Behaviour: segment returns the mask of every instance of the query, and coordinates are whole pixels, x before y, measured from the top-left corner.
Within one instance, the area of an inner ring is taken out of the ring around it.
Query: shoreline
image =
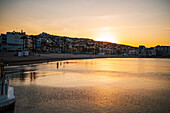
[[[30,64],[34,64],[48,62],[57,61],[72,60],[86,59],[90,59],[105,58],[139,58],[137,57],[131,57],[117,56],[96,56],[98,57],[92,56],[94,57],[79,57],[73,58],[75,57],[61,58],[49,58],[43,59],[45,58],[36,59],[32,60],[34,59],[29,59],[29,58],[25,60],[19,60],[13,61],[15,60],[12,61],[8,60],[4,60],[6,66],[8,63],[8,66],[24,65]]]
[[[71,60],[82,59],[87,59],[104,58],[162,58],[160,57],[144,57],[134,56],[130,56],[114,55],[90,55],[82,54],[84,55],[80,54],[59,54],[55,53],[43,54],[37,54],[34,56],[29,56],[25,57],[23,56],[19,57],[17,56],[13,56],[13,54],[7,53],[7,54],[5,53],[0,56],[1,59],[4,59],[5,65],[11,66],[20,65],[33,64],[46,62],[55,61]]]

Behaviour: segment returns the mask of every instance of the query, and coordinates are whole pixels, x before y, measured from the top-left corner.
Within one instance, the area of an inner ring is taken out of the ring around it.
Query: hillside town
[[[170,46],[159,46],[147,48],[143,45],[138,46],[140,47],[134,47],[126,45],[113,43],[110,42],[96,41],[92,39],[86,38],[78,38],[63,36],[50,35],[50,34],[43,32],[41,34],[37,35],[28,35],[22,30],[19,32],[14,31],[12,32],[8,32],[5,34],[1,34],[0,37],[0,51],[3,52],[11,52],[15,54],[13,55],[20,56],[26,56],[33,55],[37,53],[57,53],[78,54],[85,54],[106,55],[115,55],[130,56],[151,57],[169,57],[170,55]]]

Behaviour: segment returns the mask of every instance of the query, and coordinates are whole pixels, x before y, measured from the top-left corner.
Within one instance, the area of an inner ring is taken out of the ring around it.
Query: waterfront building
[[[140,45],[138,49],[138,54],[142,54],[142,51],[143,53],[146,49],[146,47],[144,45]]]
[[[0,51],[7,51],[7,35],[5,34],[1,34],[0,39]]]
[[[36,51],[41,51],[41,39],[40,38],[36,38],[35,41],[35,47]]]
[[[170,45],[168,48],[167,56],[170,56]]]
[[[128,54],[131,55],[136,55],[137,54],[136,50],[130,50]]]
[[[11,32],[7,32],[7,34],[1,34],[1,49],[0,50],[3,51],[9,52],[22,51],[23,47],[23,39],[20,38],[27,35],[26,34],[26,33],[21,30],[21,32],[14,32],[16,31]],[[25,44],[24,46],[26,46]]]
[[[99,48],[99,53],[108,54],[113,54],[113,50],[112,49],[104,48]]]
[[[156,56],[169,56],[170,55],[169,52],[169,48],[170,46],[161,46],[159,45],[155,47],[154,50],[156,52]]]
[[[63,36],[59,36],[51,35],[47,33],[43,32],[41,34],[37,35],[32,35],[28,36],[21,29],[21,32],[14,32],[16,31],[11,32],[7,32],[7,34],[1,34],[0,39],[0,51],[5,51],[9,52],[12,51],[12,52],[25,50],[35,52],[48,52],[63,53],[67,53],[86,54],[99,54],[97,53],[108,54],[128,55],[151,56],[159,56],[163,57],[170,56],[170,53],[169,46],[159,46],[148,48],[146,48],[143,44],[138,47],[139,48],[126,45],[113,43],[100,41],[94,41],[93,39],[83,38],[74,38]],[[27,39],[21,39],[21,37],[25,37],[26,35]]]

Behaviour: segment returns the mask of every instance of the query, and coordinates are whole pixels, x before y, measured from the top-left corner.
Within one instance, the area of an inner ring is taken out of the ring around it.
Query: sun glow
[[[104,32],[102,33],[101,33],[95,37],[95,40],[98,41],[105,41],[110,42],[117,43],[116,37],[112,34],[108,32]]]

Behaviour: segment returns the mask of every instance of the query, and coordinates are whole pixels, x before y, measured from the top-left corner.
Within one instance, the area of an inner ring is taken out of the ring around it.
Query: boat
[[[14,89],[13,87],[9,87],[9,77],[7,77],[5,76],[4,67],[4,63],[2,59],[0,62],[0,74],[1,72],[0,81],[0,112],[6,110],[10,110],[8,109],[14,108],[15,102]]]

